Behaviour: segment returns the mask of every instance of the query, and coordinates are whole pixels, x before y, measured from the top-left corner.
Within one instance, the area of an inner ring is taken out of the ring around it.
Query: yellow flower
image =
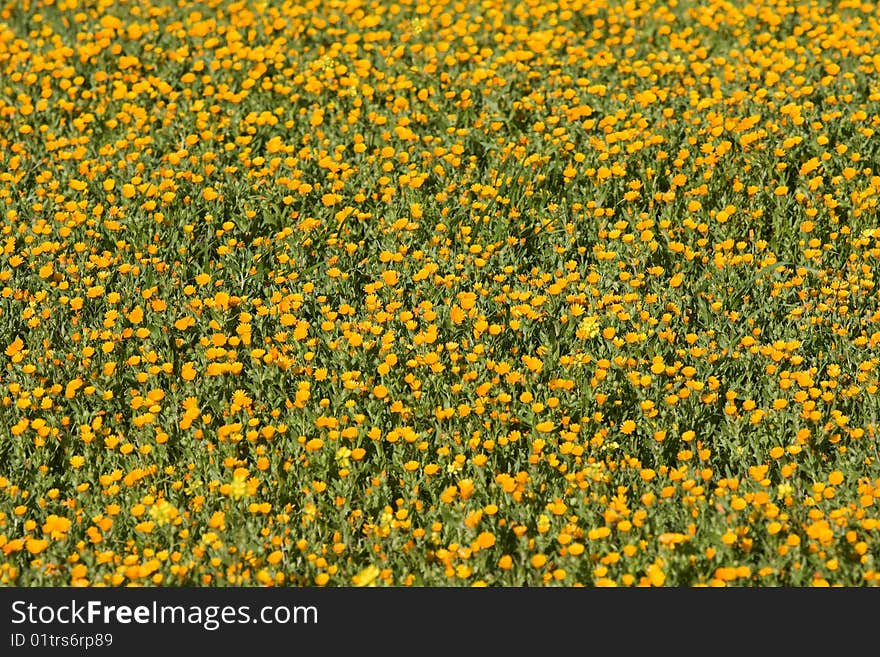
[[[48,517],[42,528],[44,534],[48,535],[54,540],[62,539],[66,537],[71,525],[71,521],[69,519],[52,514],[48,516]]]
[[[376,581],[380,574],[380,569],[376,566],[371,564],[362,570],[356,575],[353,578],[353,584],[358,587],[373,586],[377,585]]]
[[[587,316],[582,319],[576,330],[576,335],[578,339],[583,340],[591,339],[597,336],[600,330],[598,319],[596,316]]]
[[[352,454],[351,450],[343,446],[337,450],[335,455],[335,459],[338,465],[343,468],[348,467],[350,463],[349,458]]]
[[[166,500],[165,499],[161,499],[150,508],[150,515],[156,522],[159,526],[171,523],[179,514],[179,510]]]
[[[249,474],[247,469],[239,467],[233,472],[233,480],[230,484],[226,484],[221,487],[221,492],[228,495],[234,499],[238,499],[246,495],[254,493],[249,488],[247,480]]]

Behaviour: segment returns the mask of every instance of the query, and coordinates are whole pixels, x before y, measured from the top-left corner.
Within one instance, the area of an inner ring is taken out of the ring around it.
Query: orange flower
[[[484,531],[478,535],[477,540],[477,544],[480,548],[485,549],[491,548],[495,543],[496,539],[493,533],[488,531]]]
[[[21,351],[24,346],[24,343],[20,337],[17,337],[13,342],[9,344],[5,350],[5,354],[10,357],[14,356]]]
[[[193,361],[187,361],[182,365],[180,377],[185,381],[191,381],[195,379],[196,375],[196,372]]]

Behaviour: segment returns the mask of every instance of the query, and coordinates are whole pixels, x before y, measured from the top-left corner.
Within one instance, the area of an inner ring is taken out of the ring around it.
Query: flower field
[[[698,586],[872,586],[880,583],[880,289],[880,5],[870,1],[620,0],[323,0],[174,2],[170,0],[0,0],[0,584],[7,586]]]

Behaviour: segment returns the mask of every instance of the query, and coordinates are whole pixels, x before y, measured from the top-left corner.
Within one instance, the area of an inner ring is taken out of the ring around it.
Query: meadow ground
[[[0,579],[3,585],[283,586],[876,585],[880,580],[880,470],[878,458],[880,111],[880,7],[874,2],[531,0],[436,1],[307,0],[303,2],[2,0],[0,12]]]

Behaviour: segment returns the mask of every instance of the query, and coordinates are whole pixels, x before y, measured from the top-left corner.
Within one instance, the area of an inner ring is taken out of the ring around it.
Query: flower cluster
[[[482,2],[349,0],[300,2],[128,0],[6,0],[0,11],[0,585],[300,586],[447,585],[676,586],[876,585],[880,580],[880,464],[877,459],[880,298],[876,282],[880,252],[880,27],[876,2],[535,0]]]

